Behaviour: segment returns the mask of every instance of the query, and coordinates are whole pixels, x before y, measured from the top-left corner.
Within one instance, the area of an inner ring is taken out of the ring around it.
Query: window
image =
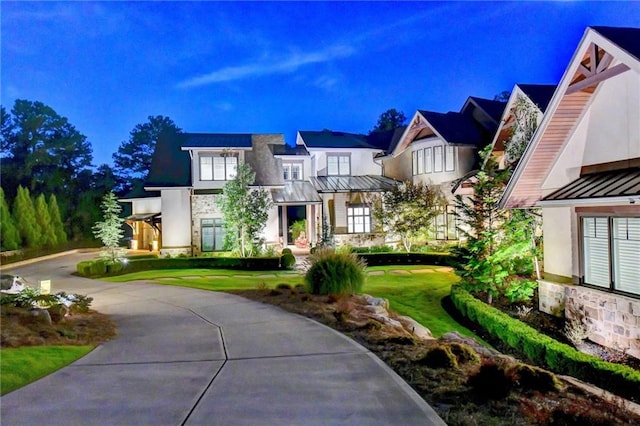
[[[200,156],[200,180],[203,181],[231,180],[236,174],[238,160],[238,156]]]
[[[350,169],[350,155],[333,155],[329,154],[327,157],[327,171],[328,175],[347,176],[351,174]]]
[[[424,174],[424,150],[421,150],[417,151],[417,158],[418,174]]]
[[[447,145],[445,148],[445,171],[455,171],[455,149],[453,146]]]
[[[425,173],[432,173],[433,171],[433,161],[432,148],[428,147],[430,148],[425,148],[425,153],[424,157],[425,165]]]
[[[458,238],[456,210],[455,206],[449,205],[436,216],[434,220],[434,229],[428,233],[429,238],[434,238],[438,240],[457,240]]]
[[[347,233],[366,233],[371,232],[371,224],[370,207],[363,205],[353,205],[348,207],[347,212]]]
[[[223,226],[223,219],[201,219],[201,252],[222,251],[224,248],[224,240],[225,234]]]
[[[292,180],[302,180],[302,164],[296,163],[283,163],[283,175],[285,181]]]
[[[412,175],[417,175],[418,171],[417,155],[417,151],[412,151]]]
[[[443,148],[442,146],[438,146],[433,148],[434,160],[434,172],[442,172],[443,170],[443,164],[442,160],[443,152]]]
[[[640,217],[612,217],[602,216],[600,217],[582,217],[582,265],[583,283],[607,289],[640,295],[640,246]]]

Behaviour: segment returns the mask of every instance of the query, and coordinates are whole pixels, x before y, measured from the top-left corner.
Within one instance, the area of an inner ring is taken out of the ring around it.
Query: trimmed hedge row
[[[114,264],[110,264],[105,261],[100,259],[89,261],[84,261],[77,264],[77,274],[90,277],[103,276],[111,276],[135,272],[139,272],[149,270],[172,269],[223,269],[246,270],[275,270],[283,268],[280,257],[242,258],[215,257],[213,258],[157,258],[131,259],[125,264],[120,263]]]
[[[640,372],[630,367],[607,362],[597,357],[583,353],[544,334],[475,298],[460,286],[453,286],[451,292],[451,299],[455,307],[462,315],[478,324],[493,336],[498,338],[514,349],[524,354],[533,362],[539,365],[543,365],[555,372],[569,375],[593,384],[629,399],[638,401],[639,397],[638,392],[640,388]]]
[[[390,253],[356,253],[360,258],[366,261],[367,266],[405,265],[412,265],[416,264],[423,265],[437,265],[454,266],[455,262],[455,257],[449,254],[431,253],[405,253],[394,252]]]

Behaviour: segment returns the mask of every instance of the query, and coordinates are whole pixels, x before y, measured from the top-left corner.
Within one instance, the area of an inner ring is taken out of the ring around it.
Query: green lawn
[[[446,268],[435,266],[412,265],[408,266],[382,266],[367,268],[367,272],[374,273],[369,275],[363,292],[376,296],[389,299],[392,310],[400,314],[410,316],[431,330],[436,338],[449,331],[457,331],[464,335],[474,336],[473,333],[453,320],[441,306],[441,299],[449,294],[451,285],[458,281],[458,277]],[[104,279],[113,282],[123,282],[135,280],[152,280],[161,284],[182,286],[216,291],[254,289],[261,283],[271,288],[283,282],[290,285],[303,284],[303,277],[292,272],[274,271],[239,271],[235,270],[185,269],[182,270],[162,270],[146,271],[118,276]],[[420,269],[432,272],[419,274],[408,272]],[[407,271],[407,274],[400,274],[395,271]],[[374,275],[382,271],[385,275]]]
[[[20,348],[4,349],[0,350],[0,396],[5,394],[39,379],[63,367],[84,356],[92,350],[94,346],[29,346]]]

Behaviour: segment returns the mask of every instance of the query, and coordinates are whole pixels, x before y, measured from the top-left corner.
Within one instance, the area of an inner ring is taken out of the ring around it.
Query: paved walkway
[[[51,277],[54,291],[78,292],[94,297],[94,308],[112,316],[119,329],[119,337],[102,345],[70,366],[0,398],[2,425],[64,424],[127,425],[155,424],[160,425],[195,424],[236,425],[336,425],[340,424],[385,425],[443,425],[442,420],[409,386],[368,350],[333,330],[303,317],[233,295],[140,282],[123,284],[94,281],[71,276],[75,264],[83,255],[75,254],[9,270],[33,282]]]

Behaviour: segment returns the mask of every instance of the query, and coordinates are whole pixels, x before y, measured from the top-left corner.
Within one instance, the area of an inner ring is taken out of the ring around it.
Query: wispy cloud
[[[327,62],[347,57],[356,53],[355,49],[348,45],[342,44],[325,49],[307,53],[294,53],[282,59],[274,61],[263,61],[230,67],[225,67],[206,74],[194,77],[184,80],[177,84],[177,88],[191,88],[211,84],[264,76],[274,74],[283,74],[295,72],[300,68],[308,65]]]

